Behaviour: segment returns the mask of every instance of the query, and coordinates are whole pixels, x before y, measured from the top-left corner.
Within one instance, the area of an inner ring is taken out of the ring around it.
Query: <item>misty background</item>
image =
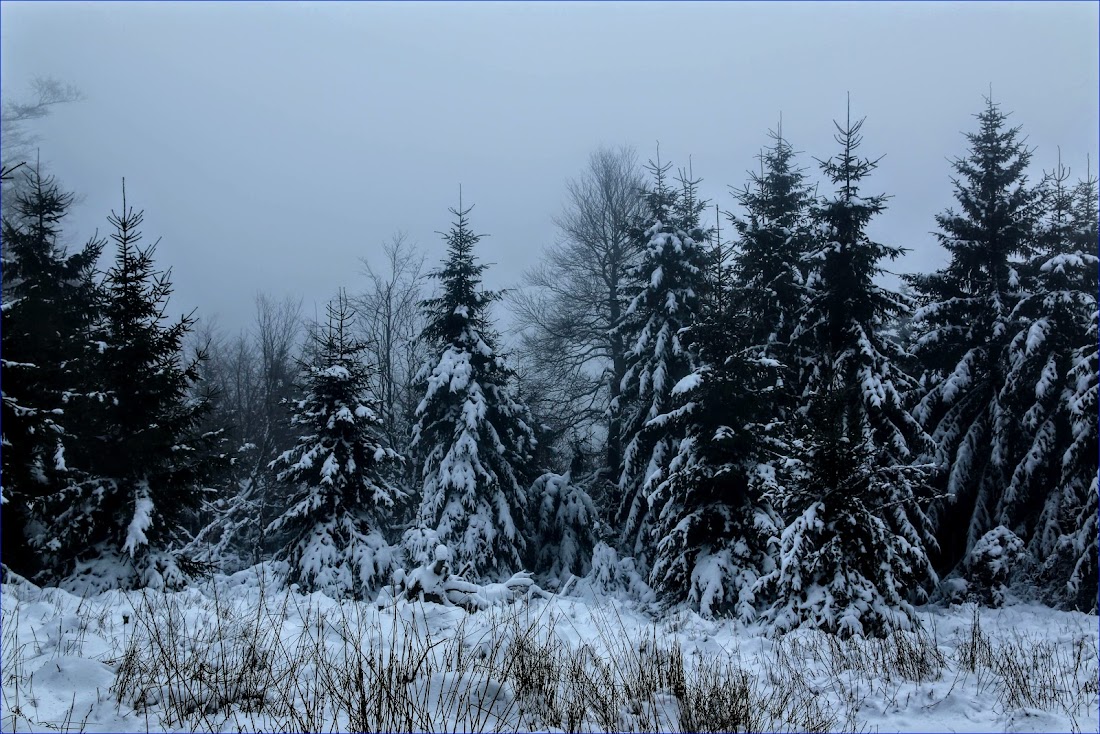
[[[642,162],[657,155],[704,178],[700,192],[725,210],[736,208],[728,186],[741,187],[778,120],[813,180],[820,180],[815,160],[835,154],[833,119],[843,120],[849,91],[853,117],[865,117],[863,155],[883,158],[867,192],[891,194],[888,211],[870,226],[872,236],[913,250],[897,267],[900,272],[933,271],[947,259],[932,235],[934,215],[952,204],[949,158],[966,153],[965,138],[989,90],[1036,149],[1032,179],[1061,159],[1081,176],[1087,158],[1097,167],[1098,53],[1096,3],[592,3],[55,3],[4,2],[0,7],[0,81],[6,98],[23,94],[34,77],[53,77],[78,88],[84,97],[31,124],[50,172],[80,197],[63,230],[70,245],[83,243],[121,203],[121,179],[125,176],[129,203],[144,210],[146,243],[160,237],[156,263],[173,269],[172,316],[197,307],[198,317],[234,331],[251,321],[256,292],[303,297],[305,315],[318,314],[340,286],[356,292],[364,285],[359,258],[381,260],[381,243],[401,229],[437,266],[461,182],[475,231],[491,235],[478,244],[489,288],[513,287],[558,235],[551,218],[562,209],[566,180],[581,174],[590,152],[601,145],[636,147]],[[501,328],[508,328],[507,304],[498,304]],[[723,217],[723,239],[733,233]]]

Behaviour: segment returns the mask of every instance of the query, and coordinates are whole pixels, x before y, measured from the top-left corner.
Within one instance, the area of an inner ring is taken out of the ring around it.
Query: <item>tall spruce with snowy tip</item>
[[[188,360],[183,356],[184,341],[194,322],[189,315],[167,324],[164,315],[172,288],[168,273],[155,270],[154,247],[140,248],[142,214],[127,206],[124,189],[122,211],[108,218],[115,231],[110,236],[117,246],[114,261],[103,279],[104,299],[101,318],[93,335],[101,343],[92,376],[105,401],[84,401],[89,409],[80,416],[82,439],[72,449],[75,464],[85,469],[89,477],[50,497],[53,507],[45,546],[66,586],[88,589],[106,586],[182,587],[194,570],[176,551],[184,539],[182,527],[200,505],[207,478],[219,463],[217,433],[201,433],[201,420],[211,406],[195,392],[202,354]]]
[[[508,576],[523,567],[526,545],[529,470],[535,439],[527,409],[515,399],[512,387],[513,374],[497,347],[497,338],[488,319],[488,308],[501,294],[481,289],[481,275],[488,266],[475,262],[474,247],[481,237],[470,230],[468,216],[470,209],[459,205],[452,228],[443,236],[448,246],[448,259],[430,276],[442,282],[442,294],[423,303],[428,322],[422,337],[434,346],[434,359],[418,375],[426,393],[417,408],[412,444],[421,484],[420,504],[414,527],[406,533],[406,545],[417,562],[427,562],[439,543],[450,548],[456,569],[469,576],[482,578]]]
[[[1021,292],[1013,314],[1015,331],[1007,347],[1007,373],[997,401],[1006,409],[995,417],[994,433],[1002,435],[1009,480],[998,500],[994,520],[1025,540],[1033,558],[1041,563],[1053,555],[1085,497],[1074,482],[1061,483],[1063,456],[1072,443],[1074,416],[1070,397],[1076,388],[1075,357],[1079,350],[1095,345],[1095,335],[1091,333],[1092,320],[1097,308],[1098,266],[1095,215],[1095,202],[1078,202],[1080,192],[1091,187],[1075,188],[1067,183],[1071,172],[1059,163],[1057,168],[1046,176],[1040,188],[1044,213],[1038,227],[1034,246],[1021,266]],[[1074,216],[1083,205],[1083,216]]]
[[[744,212],[742,216],[729,215],[738,234],[733,255],[731,307],[745,316],[739,341],[761,358],[777,360],[781,382],[773,393],[777,417],[787,417],[797,402],[798,389],[797,352],[792,348],[791,338],[801,306],[808,267],[807,256],[812,248],[813,236],[809,213],[814,191],[805,180],[805,173],[795,165],[793,147],[783,136],[781,128],[770,134],[775,143],[760,154],[761,172],[750,172],[750,182],[735,194]]]
[[[667,475],[668,464],[676,453],[679,438],[666,415],[672,407],[672,388],[694,370],[698,362],[682,341],[681,330],[693,323],[705,296],[712,253],[707,244],[710,234],[700,226],[700,215],[706,204],[695,196],[696,182],[682,175],[680,191],[670,187],[666,178],[672,164],[649,163],[653,179],[652,188],[645,194],[645,218],[634,227],[632,235],[642,244],[642,260],[632,273],[632,298],[617,329],[630,346],[619,401],[611,407],[621,414],[625,447],[619,481],[618,521],[623,551],[637,556],[644,566],[651,541],[652,519],[649,500]]]
[[[41,552],[37,529],[41,524],[41,500],[81,476],[66,448],[78,439],[69,408],[87,397],[87,376],[92,349],[90,330],[99,304],[92,271],[105,242],[93,239],[77,253],[67,254],[59,243],[60,225],[74,197],[62,191],[57,184],[34,169],[25,174],[27,185],[17,194],[13,217],[3,219],[3,308],[0,316],[2,407],[2,439],[0,481],[2,485],[3,563],[26,577],[40,570],[36,559]]]
[[[872,282],[882,271],[881,260],[899,258],[903,249],[874,242],[865,233],[870,220],[885,209],[885,196],[861,196],[862,183],[877,163],[857,156],[862,122],[849,120],[835,136],[843,151],[820,165],[837,190],[814,209],[820,241],[812,256],[806,299],[794,338],[804,352],[806,440],[797,455],[803,465],[783,495],[776,498],[788,523],[781,536],[778,567],[764,583],[775,597],[768,616],[778,631],[805,623],[843,634],[882,634],[893,624],[909,625],[915,616],[907,598],[925,591],[937,580],[927,552],[936,547],[922,506],[929,467],[915,463],[929,439],[906,410],[904,394],[915,382],[898,369],[901,349],[879,333],[883,324],[908,307],[906,299]]]
[[[304,397],[298,401],[290,423],[302,432],[295,446],[278,457],[271,466],[279,470],[278,480],[289,487],[284,511],[269,525],[268,532],[281,541],[277,556],[290,564],[289,579],[308,591],[321,591],[335,598],[364,598],[388,581],[394,565],[394,552],[383,533],[390,526],[389,515],[402,493],[389,479],[401,457],[383,444],[381,421],[369,398],[369,373],[361,357],[366,345],[352,338],[354,312],[343,293],[327,307],[327,324],[313,333],[317,356],[312,364],[304,365]]]
[[[978,131],[966,135],[971,147],[968,156],[954,161],[954,190],[961,212],[950,209],[937,216],[938,239],[951,257],[946,267],[933,274],[906,277],[918,294],[919,305],[911,327],[912,350],[921,363],[922,395],[913,413],[933,437],[937,461],[944,466],[947,501],[937,503],[934,513],[942,549],[941,567],[949,570],[965,559],[978,540],[997,524],[998,507],[1011,478],[1012,431],[998,417],[1012,415],[1000,396],[1008,371],[1006,352],[1017,330],[1021,259],[1033,247],[1037,212],[1037,191],[1027,185],[1025,171],[1031,158],[1017,127],[1007,127],[1007,115],[989,98],[978,118]]]
[[[1086,612],[1097,609],[1098,480],[1098,372],[1097,349],[1098,338],[1097,275],[1098,208],[1096,176],[1088,175],[1067,193],[1068,214],[1060,218],[1064,227],[1044,227],[1044,235],[1057,233],[1046,256],[1038,255],[1042,288],[1038,290],[1038,312],[1045,323],[1042,345],[1024,353],[1024,358],[1045,359],[1042,381],[1036,384],[1035,403],[1049,404],[1051,393],[1058,401],[1050,407],[1063,434],[1025,456],[1025,462],[1034,455],[1036,472],[1048,478],[1043,512],[1030,546],[1043,562],[1042,580],[1051,593],[1049,599]],[[1056,372],[1057,381],[1045,378],[1049,372]],[[1048,370],[1046,364],[1053,361],[1056,368]]]

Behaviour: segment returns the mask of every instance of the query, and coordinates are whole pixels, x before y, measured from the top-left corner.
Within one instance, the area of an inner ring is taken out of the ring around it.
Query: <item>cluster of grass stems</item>
[[[39,720],[32,676],[26,661],[45,654],[80,657],[88,631],[118,643],[100,659],[114,671],[114,684],[95,701],[126,717],[136,711],[150,731],[518,731],[857,731],[865,728],[860,713],[865,706],[932,708],[966,679],[1005,710],[1028,707],[1064,713],[1072,720],[1098,705],[1096,653],[1085,636],[1071,645],[1017,636],[994,640],[983,630],[979,612],[952,649],[941,645],[934,630],[896,631],[881,639],[841,639],[813,631],[799,631],[775,640],[745,640],[742,650],[688,654],[658,626],[631,636],[612,605],[594,615],[596,637],[570,644],[558,631],[570,621],[553,603],[518,603],[469,616],[457,610],[427,615],[424,605],[402,603],[379,611],[365,604],[319,604],[316,597],[262,594],[248,609],[232,603],[214,585],[212,592],[117,594],[82,603],[76,614],[61,614],[60,591],[36,589],[35,601],[58,604],[59,629],[46,640],[18,638],[19,608],[3,610],[3,730],[88,731],[91,708],[75,701],[62,721]],[[753,666],[742,666],[742,655],[758,645]]]

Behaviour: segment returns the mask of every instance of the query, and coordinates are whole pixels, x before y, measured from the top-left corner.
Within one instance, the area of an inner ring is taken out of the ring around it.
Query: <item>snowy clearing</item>
[[[730,730],[799,731],[1098,731],[1098,617],[1025,604],[990,610],[969,605],[922,610],[923,633],[897,632],[883,640],[844,640],[804,629],[776,639],[729,621],[712,622],[680,610],[659,620],[636,605],[617,599],[598,600],[581,585],[575,595],[516,602],[473,613],[455,607],[401,601],[382,608],[282,590],[271,574],[249,570],[180,592],[109,592],[86,598],[20,581],[2,586],[3,731],[290,731],[377,730],[468,731],[539,730],[585,731]]]

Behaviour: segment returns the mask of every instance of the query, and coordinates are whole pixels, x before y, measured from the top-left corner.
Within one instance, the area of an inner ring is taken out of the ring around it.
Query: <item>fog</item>
[[[884,156],[868,188],[894,197],[871,231],[878,239],[911,248],[898,271],[930,270],[945,259],[932,234],[935,214],[952,203],[949,159],[966,151],[964,136],[989,93],[1022,125],[1035,152],[1035,175],[1061,159],[1081,174],[1087,157],[1097,166],[1098,54],[1097,3],[316,3],[4,3],[0,8],[2,84],[5,97],[22,95],[33,76],[53,76],[82,90],[84,100],[61,106],[37,125],[42,160],[80,200],[65,227],[70,244],[86,240],[121,203],[121,179],[125,176],[129,203],[146,210],[145,238],[160,238],[158,264],[174,268],[173,313],[192,309],[232,330],[248,324],[256,292],[301,295],[310,316],[340,287],[361,288],[359,257],[377,257],[380,243],[401,229],[436,263],[460,184],[476,230],[490,235],[479,245],[490,287],[513,287],[557,235],[551,219],[562,205],[565,179],[579,174],[598,145],[634,145],[643,160],[657,155],[704,178],[701,192],[726,210],[736,207],[727,187],[740,186],[778,120],[817,181],[816,162],[835,153],[832,119],[844,119],[849,93],[853,117],[866,117],[863,155]]]

